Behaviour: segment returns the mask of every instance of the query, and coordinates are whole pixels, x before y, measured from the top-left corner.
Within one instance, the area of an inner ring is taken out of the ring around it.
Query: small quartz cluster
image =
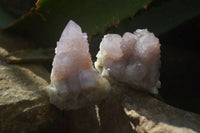
[[[101,77],[99,73],[93,68],[91,57],[89,51],[89,45],[87,39],[87,34],[82,32],[81,28],[73,21],[69,21],[69,22],[63,32],[55,50],[56,54],[53,61],[53,66],[51,76],[51,84],[49,90],[48,88],[51,103],[57,106],[60,110],[64,110],[77,109],[90,103],[96,102],[104,98],[108,93],[110,89],[110,84],[106,79]]]
[[[142,30],[138,29],[133,33],[126,32],[122,37],[116,34],[109,34],[105,35],[100,44],[100,49],[97,55],[97,60],[95,63],[95,70],[93,65],[89,51],[89,46],[87,38],[87,34],[82,32],[81,28],[74,21],[69,21],[61,36],[59,41],[57,42],[57,46],[55,50],[56,54],[53,61],[53,66],[51,74],[51,84],[48,90],[50,98],[50,102],[56,106],[61,110],[65,110],[78,109],[89,104],[97,102],[107,97],[111,88],[109,81],[115,81],[111,83],[129,84],[132,88],[141,90],[155,94],[159,92],[157,89],[160,85],[159,77],[160,55],[160,44],[158,38],[155,37],[153,33],[150,33],[147,29]]]
[[[123,83],[129,84],[132,88],[146,91],[154,94],[158,93],[157,87],[159,89],[161,82],[160,84],[159,77],[160,55],[160,46],[159,39],[155,37],[153,33],[151,33],[146,29],[139,29],[132,33],[127,32],[122,36],[115,34],[109,34],[105,35],[100,44],[100,50],[97,55],[97,60],[95,63],[95,67],[102,76],[112,80],[117,81]]]

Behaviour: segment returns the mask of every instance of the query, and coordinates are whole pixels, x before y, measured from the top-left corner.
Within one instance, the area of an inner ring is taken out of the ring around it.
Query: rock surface
[[[50,131],[55,132],[55,128],[54,123],[59,123],[62,119],[56,109],[49,104],[48,96],[45,89],[49,84],[49,74],[45,68],[41,65],[37,64],[33,64],[11,65],[6,63],[6,56],[9,52],[6,50],[12,51],[17,50],[21,48],[27,48],[27,46],[31,44],[19,38],[14,38],[10,36],[4,35],[0,32],[0,133],[15,133],[17,132],[21,133],[30,132],[42,132],[46,129],[51,127]],[[56,120],[59,118],[61,120]]]
[[[37,71],[39,70],[39,73],[45,77],[47,76],[47,72],[42,66],[30,65],[21,66],[13,65],[9,65],[5,63],[2,59],[6,52],[4,49],[0,49],[1,54],[0,67],[0,133],[9,132],[20,132],[35,131],[39,130],[39,126],[45,123],[46,124],[50,122],[47,118],[49,110],[48,98],[44,90],[48,84],[44,79],[37,75]],[[49,113],[49,118],[53,118],[50,115]]]
[[[144,94],[135,92],[128,92],[128,93],[123,100],[123,104],[124,110],[127,116],[128,116],[133,129],[138,132],[142,133],[146,132],[155,133],[163,133],[167,132],[172,133],[170,132],[177,133],[192,133],[199,132],[200,130],[199,126],[200,122],[200,115],[184,111],[165,104],[159,101],[158,100]]]

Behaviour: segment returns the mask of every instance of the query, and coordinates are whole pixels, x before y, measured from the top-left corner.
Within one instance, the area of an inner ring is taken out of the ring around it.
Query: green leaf
[[[200,4],[200,0],[155,0],[148,8],[146,11],[141,12],[132,19],[126,19],[120,22],[118,26],[118,28],[112,28],[106,31],[109,33],[110,32],[115,33],[119,33],[123,34],[123,33],[128,31],[132,32],[136,30],[137,29],[142,28],[142,29],[146,28],[158,36],[167,32],[173,29],[182,24],[200,16],[200,7],[199,9]]]
[[[7,62],[10,63],[28,63],[39,62],[52,61],[52,60],[54,56],[54,48],[47,48],[45,49],[28,50],[24,50],[18,51],[13,52],[8,55],[7,56]]]
[[[59,1],[51,0],[41,0],[36,9],[33,9],[16,23],[6,29],[9,31],[16,32],[22,34],[26,37],[32,40],[38,44],[49,46],[55,45],[57,40],[58,40],[62,31],[69,20],[71,19],[78,23],[83,29],[86,32],[90,35],[92,35],[102,31],[106,28],[114,24],[119,23],[123,19],[135,14],[139,10],[147,6],[152,0],[108,0],[110,1],[104,0],[83,0],[85,1],[79,0],[57,0]]]
[[[7,12],[6,12],[4,8],[3,10],[3,8],[0,4],[0,27],[6,27],[12,24],[16,19]]]

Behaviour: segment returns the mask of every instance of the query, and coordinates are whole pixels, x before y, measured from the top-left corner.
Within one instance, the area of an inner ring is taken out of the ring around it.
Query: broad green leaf
[[[171,30],[182,24],[195,18],[200,16],[200,0],[155,0],[149,7],[146,11],[144,11],[137,15],[132,19],[126,19],[124,20],[119,23],[118,28],[113,28],[107,31],[108,32],[114,32],[123,34],[123,33],[128,31],[132,32],[140,28],[146,28],[158,36]]]
[[[18,21],[8,28],[7,31],[10,31],[19,33],[39,44],[50,46],[55,45],[57,40],[58,40],[61,33],[68,21],[71,19],[78,23],[83,29],[86,32],[90,35],[92,35],[102,31],[106,28],[114,24],[119,23],[123,19],[135,14],[139,10],[147,6],[152,0],[108,0],[110,1],[104,0],[83,0],[85,1],[79,0],[57,0],[59,1],[51,0],[41,0],[37,6],[37,8],[32,10]]]

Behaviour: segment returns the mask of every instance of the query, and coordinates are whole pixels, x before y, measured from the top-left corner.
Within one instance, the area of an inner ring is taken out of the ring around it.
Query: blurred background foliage
[[[160,90],[160,94],[155,97],[171,105],[193,112],[200,113],[200,91],[199,87],[200,77],[200,44],[199,46],[200,39],[199,35],[200,27],[200,0],[116,0],[75,0],[42,0],[38,1],[34,0],[0,0],[0,25],[2,34],[11,34],[15,36],[20,36],[26,40],[34,44],[36,49],[11,52],[8,56],[8,63],[40,62],[51,61],[54,55],[53,51],[66,24],[71,19],[78,23],[89,36],[91,54],[94,60],[100,42],[104,34],[113,33],[122,34],[127,31],[132,32],[139,28],[146,28],[158,36],[162,45],[161,50],[162,50],[161,55],[162,64],[161,71],[161,78],[162,86]],[[16,42],[14,45],[20,46],[22,44]],[[49,66],[49,71],[51,68],[51,63],[47,63]]]

